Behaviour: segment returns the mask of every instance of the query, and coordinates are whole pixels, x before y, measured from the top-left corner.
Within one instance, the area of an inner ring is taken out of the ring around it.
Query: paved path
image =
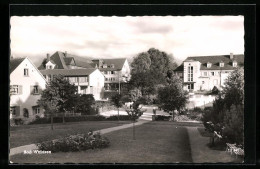
[[[230,162],[234,162],[234,157],[233,157],[225,151],[215,150],[210,149],[207,145],[209,142],[209,137],[205,137],[201,136],[197,128],[198,127],[186,127],[188,130],[189,137],[190,141],[191,151],[193,163],[214,163],[221,162],[225,163]]]
[[[13,148],[10,149],[9,156],[11,156],[17,154],[23,153],[24,151],[37,150],[37,146],[34,144],[29,144],[31,145],[26,145]],[[104,134],[115,131],[131,127],[134,125],[131,123],[129,124],[127,124],[119,126],[103,129],[95,131],[93,132],[101,132],[99,133]],[[135,123],[135,126],[141,125],[150,121],[143,120],[139,120],[139,121]]]

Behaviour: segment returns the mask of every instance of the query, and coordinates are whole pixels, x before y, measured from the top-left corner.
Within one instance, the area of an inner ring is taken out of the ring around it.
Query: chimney
[[[232,61],[233,57],[233,53],[230,53],[230,58]]]
[[[67,57],[67,51],[65,51],[64,56]]]
[[[48,52],[47,55],[47,62],[50,61],[50,56]]]

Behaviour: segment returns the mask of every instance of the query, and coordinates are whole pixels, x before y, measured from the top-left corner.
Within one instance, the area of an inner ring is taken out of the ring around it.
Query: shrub
[[[37,144],[37,146],[39,150],[55,152],[67,152],[71,151],[73,152],[78,151],[82,151],[90,149],[104,148],[108,147],[110,143],[108,139],[108,138],[101,136],[99,132],[94,133],[91,131],[87,134],[82,134],[72,135],[58,139],[55,140],[42,142]]]
[[[119,115],[119,119],[122,121],[130,121],[131,119],[131,117],[127,115]],[[114,115],[109,117],[105,120],[112,120],[110,121],[118,120],[118,116],[116,115]]]
[[[171,117],[171,116],[157,115],[155,115],[155,120],[158,121],[169,121]]]
[[[14,119],[15,126],[16,125],[20,125],[24,124],[24,123],[23,119],[19,118],[18,118]]]

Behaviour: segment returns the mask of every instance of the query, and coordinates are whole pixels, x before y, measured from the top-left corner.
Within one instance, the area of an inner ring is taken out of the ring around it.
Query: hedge
[[[111,116],[107,118],[104,116],[98,115],[90,115],[86,116],[74,116],[64,117],[66,123],[67,122],[72,122],[89,121],[114,121],[118,120],[118,116]],[[35,119],[35,120],[29,123],[30,124],[46,124],[51,123],[51,118],[38,118],[40,119]],[[61,117],[53,117],[53,123],[61,123],[63,122],[63,118]],[[119,118],[122,121],[127,121],[132,119],[127,115],[120,115]]]

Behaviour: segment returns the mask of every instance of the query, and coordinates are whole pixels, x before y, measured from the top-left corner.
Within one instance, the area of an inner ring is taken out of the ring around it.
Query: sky
[[[57,17],[51,16],[29,16],[23,17],[13,16],[11,19],[10,37],[11,41],[10,46],[11,50],[11,54],[14,58],[19,57],[27,57],[33,61],[37,67],[45,57],[48,52],[51,55],[57,51],[61,51],[76,55],[83,57],[104,58],[132,58],[142,52],[148,51],[152,47],[173,55],[179,64],[189,56],[226,55],[231,53],[240,54],[244,53],[244,16],[153,16],[133,17],[129,16],[125,17],[104,17],[100,16],[96,17],[78,17],[61,16]]]

